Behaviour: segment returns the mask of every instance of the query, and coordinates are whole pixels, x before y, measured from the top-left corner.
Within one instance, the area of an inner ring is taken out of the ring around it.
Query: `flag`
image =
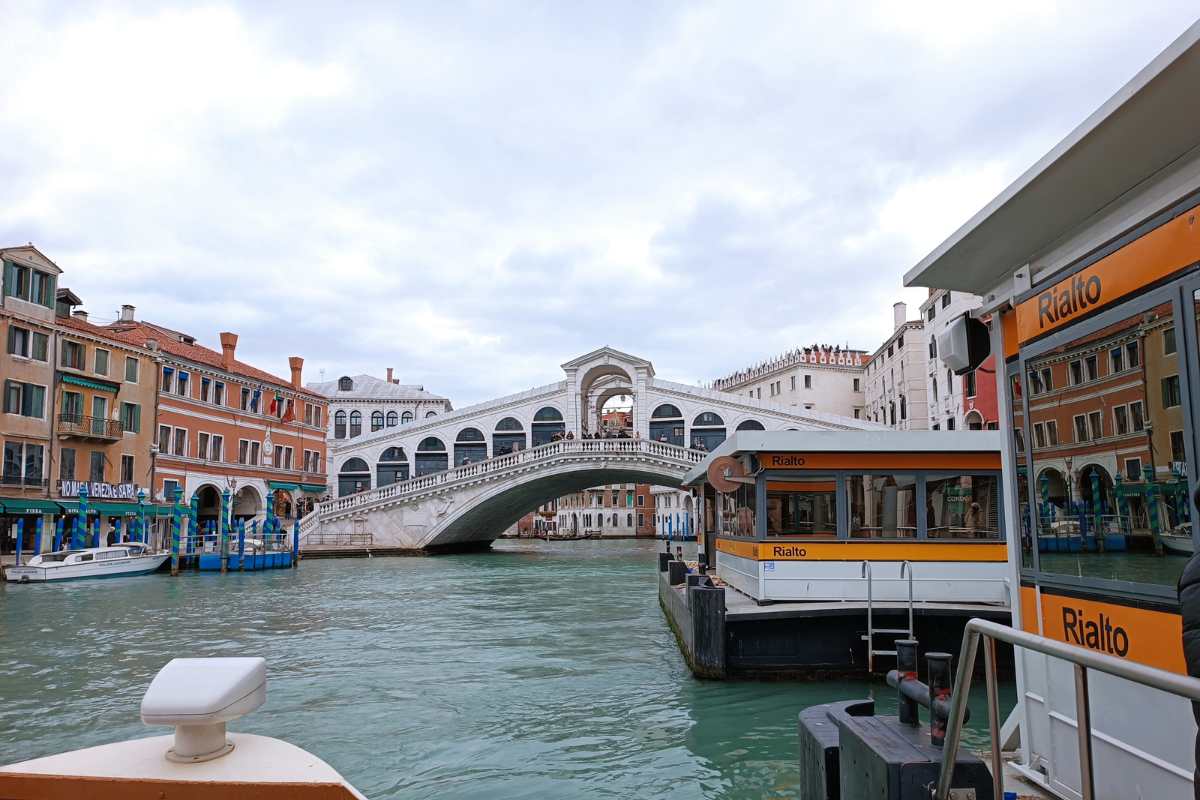
[[[282,422],[290,422],[295,420],[294,407],[296,401],[288,401],[284,412],[281,419]]]
[[[278,412],[279,403],[281,399],[280,395],[276,393],[272,398],[269,408],[269,413],[275,416]]]

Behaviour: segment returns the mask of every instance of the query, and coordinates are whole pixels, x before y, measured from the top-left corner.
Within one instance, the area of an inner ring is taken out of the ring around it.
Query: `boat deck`
[[[753,598],[726,584],[725,589],[726,617],[729,622],[759,620],[786,619],[820,616],[853,615],[863,615],[867,608],[867,602],[857,600],[833,602],[790,602],[776,601],[760,604]],[[957,603],[913,602],[914,614],[920,616],[935,616],[939,615],[997,617],[1007,618],[1011,615],[1008,607],[983,603]],[[891,612],[906,613],[908,606],[903,602],[873,602],[872,607],[876,615]],[[677,591],[683,591],[682,587],[673,587]]]

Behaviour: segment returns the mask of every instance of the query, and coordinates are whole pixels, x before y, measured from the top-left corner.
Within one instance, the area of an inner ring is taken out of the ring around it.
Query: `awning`
[[[105,516],[139,516],[139,507],[137,503],[114,503],[100,502],[92,505],[99,513]],[[149,504],[147,506],[147,514],[151,513]]]
[[[76,515],[80,513],[79,504],[77,501],[64,501],[58,503],[62,511],[68,514]],[[88,503],[87,510],[88,515],[98,514],[96,503]]]
[[[270,491],[283,490],[291,492],[299,491],[301,487],[298,484],[285,482],[270,481],[268,484]]]
[[[320,494],[326,493],[328,491],[328,487],[323,484],[300,484],[300,489],[305,492]]]
[[[81,377],[72,374],[60,373],[61,382],[101,391],[116,393],[119,391],[119,385],[114,383]]]
[[[0,501],[0,510],[7,514],[16,515],[39,514],[56,514],[61,513],[62,509],[58,503],[46,500],[5,498]]]

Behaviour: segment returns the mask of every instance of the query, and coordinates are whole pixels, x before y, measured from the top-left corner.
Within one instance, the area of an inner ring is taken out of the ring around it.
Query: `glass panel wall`
[[[965,475],[940,478],[929,477],[926,482],[927,538],[980,539],[1001,539],[999,477],[994,474],[982,475]]]
[[[848,480],[850,519],[850,537],[855,538],[915,538],[917,534],[917,477],[912,474],[881,474],[877,475],[853,475]]]
[[[1173,536],[1191,544],[1186,465],[1175,458],[1183,454],[1173,447],[1185,429],[1173,303],[1163,302],[1100,325],[1088,325],[1068,342],[1026,359],[1028,417],[1025,442],[1031,460],[1029,492],[1040,572],[1067,576],[1175,585],[1186,559],[1166,556]]]
[[[837,534],[837,481],[834,475],[812,475],[781,481],[768,481],[767,486],[767,536],[791,536],[798,535],[834,538]]]

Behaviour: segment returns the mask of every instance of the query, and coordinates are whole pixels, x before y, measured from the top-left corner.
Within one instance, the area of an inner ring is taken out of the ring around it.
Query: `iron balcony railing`
[[[1095,800],[1088,670],[1095,670],[1194,701],[1200,701],[1200,680],[1050,639],[994,622],[976,618],[966,624],[947,722],[942,760],[934,800],[950,800],[952,778],[966,713],[969,690],[980,638],[984,643],[985,675],[992,762],[993,788],[996,799],[1004,796],[995,641],[1000,641],[1072,663],[1074,667],[1076,714],[1082,800]]]
[[[101,418],[71,414],[59,414],[58,419],[58,431],[61,435],[76,436],[87,438],[118,439],[122,437],[122,429],[119,421]]]

